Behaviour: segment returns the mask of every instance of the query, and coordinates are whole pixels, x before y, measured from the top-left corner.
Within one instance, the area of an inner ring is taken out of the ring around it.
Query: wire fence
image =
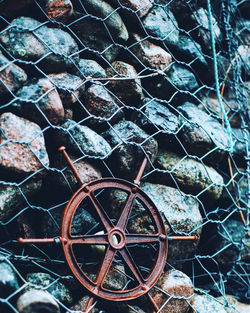
[[[68,0],[12,1],[2,0],[0,4],[0,237],[0,312],[62,312],[83,312],[90,295],[77,280],[68,267],[61,244],[47,243],[20,244],[17,238],[58,238],[64,208],[81,184],[108,177],[119,180],[122,187],[125,180],[133,183],[145,156],[147,163],[140,186],[143,192],[152,199],[161,214],[168,236],[196,236],[197,240],[169,240],[167,259],[163,273],[149,294],[158,312],[247,312],[249,305],[249,219],[248,211],[250,194],[249,117],[249,1],[243,1],[119,0]],[[93,198],[86,197],[79,202],[68,227],[69,236],[105,236],[104,219],[97,214],[96,207],[100,206],[105,213],[110,224],[118,223],[124,206],[130,196],[128,189],[109,185],[106,181],[93,192]],[[158,242],[135,243],[131,241],[127,248],[129,254],[109,254],[112,264],[102,279],[103,287],[109,295],[135,288],[138,283],[137,268],[144,283],[157,260]],[[75,262],[86,278],[86,284],[91,286],[100,280],[99,268],[109,251],[100,239],[99,244],[81,244],[78,240],[72,249]],[[158,231],[146,198],[137,195],[127,217],[125,233],[153,237]],[[96,297],[87,310],[95,312],[153,312],[152,304],[147,304],[146,295],[130,301],[115,302]],[[61,145],[65,147],[80,177],[76,177],[58,149]],[[118,245],[122,239],[118,234],[111,245]]]

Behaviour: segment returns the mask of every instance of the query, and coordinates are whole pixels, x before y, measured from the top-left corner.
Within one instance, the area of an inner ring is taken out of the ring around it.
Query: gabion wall
[[[62,212],[72,195],[79,187],[78,181],[57,148],[65,146],[84,184],[104,177],[120,178],[133,182],[143,159],[147,155],[148,163],[142,178],[141,189],[152,199],[162,215],[168,236],[198,236],[196,241],[169,241],[168,258],[161,277],[149,293],[161,313],[249,312],[249,219],[248,215],[249,199],[249,106],[248,101],[249,79],[249,2],[242,0],[199,1],[163,0],[0,0],[0,264],[0,311],[5,313],[14,312],[83,312],[90,296],[73,276],[66,263],[60,245],[48,244],[20,245],[17,238],[53,238],[59,235]],[[136,285],[135,271],[117,254],[104,278],[104,287],[112,292]],[[71,233],[76,235],[104,233],[102,222],[96,213],[93,203],[88,201],[79,206],[72,221]],[[73,248],[77,261],[92,282],[96,279],[100,265],[106,253],[105,246],[92,244]],[[154,308],[147,297],[143,296],[131,302],[109,302],[96,297],[89,312],[153,312]],[[95,197],[112,222],[118,219],[128,195],[120,190],[102,188]],[[126,232],[136,234],[154,234],[153,219],[140,201],[135,200],[127,225]],[[132,260],[144,278],[154,264],[157,243],[141,243],[128,246]]]

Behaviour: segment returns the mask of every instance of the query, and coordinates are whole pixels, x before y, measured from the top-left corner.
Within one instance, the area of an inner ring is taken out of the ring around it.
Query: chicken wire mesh
[[[103,177],[121,178],[133,182],[143,159],[147,155],[148,163],[140,187],[154,202],[161,213],[168,235],[197,236],[197,242],[170,241],[167,261],[162,276],[149,293],[158,306],[158,312],[247,312],[249,300],[249,216],[249,109],[248,100],[249,78],[248,50],[249,40],[249,1],[213,1],[119,0],[66,0],[14,1],[1,0],[0,5],[0,167],[0,239],[0,287],[1,312],[70,312],[83,311],[89,295],[68,270],[60,245],[45,244],[19,245],[17,237],[36,238],[52,238],[58,236],[63,208],[80,185],[57,148],[65,146],[84,183]],[[87,201],[79,206],[72,220],[71,234],[98,234],[104,230],[91,202]],[[136,281],[132,270],[117,256],[104,280],[105,288],[114,291],[135,287]],[[105,252],[103,245],[90,245],[84,248],[76,246],[74,251],[79,267],[84,266],[88,278],[94,281]],[[112,221],[117,220],[128,194],[114,188],[100,188],[95,196]],[[142,202],[135,199],[126,232],[151,235],[155,232],[153,220]],[[91,308],[95,312],[153,312],[153,308],[142,297],[130,302],[112,303],[96,298]],[[129,250],[143,277],[148,274],[154,263],[157,244],[129,245]]]

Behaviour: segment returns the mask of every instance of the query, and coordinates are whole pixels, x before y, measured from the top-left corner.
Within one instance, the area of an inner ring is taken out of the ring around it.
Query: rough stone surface
[[[141,18],[146,15],[153,6],[152,2],[149,0],[121,0],[120,3],[122,6],[131,10],[134,12]],[[130,12],[129,10],[128,12]]]
[[[0,270],[1,274],[0,285],[0,297],[3,298],[4,298],[9,296],[19,288],[19,285],[16,273],[15,272],[9,264],[1,259],[0,257]]]
[[[174,153],[161,150],[158,155],[156,162],[157,167],[162,170],[166,171],[165,173],[157,172],[157,182],[160,183],[169,184],[174,186],[174,181],[178,184],[184,192],[189,192],[194,195],[201,194],[208,197],[216,200],[220,198],[223,188],[223,178],[216,170],[211,167],[206,166],[197,161],[190,158],[184,157]],[[171,172],[173,179],[170,177],[169,172]]]
[[[250,137],[249,133],[248,133],[242,129],[239,129],[235,128],[233,129],[232,130],[232,138],[234,143],[233,148],[233,156],[239,160],[240,162],[244,164],[245,162],[245,158],[247,149],[249,149],[250,145]]]
[[[164,40],[164,43],[167,45],[175,44],[178,42],[179,36],[178,24],[174,16],[171,11],[169,11],[167,7],[165,7],[155,6],[146,16],[143,20],[143,25],[148,33],[156,39]]]
[[[170,270],[162,275],[157,283],[157,286],[162,289],[165,293],[161,292],[160,290],[154,289],[150,292],[153,294],[153,298],[159,307],[164,306],[161,310],[162,313],[186,313],[190,306],[187,301],[193,295],[194,291],[192,283],[189,277],[180,271],[174,270]],[[173,297],[168,301],[166,301],[169,297]]]
[[[22,208],[22,203],[23,205],[26,201],[24,195],[28,199],[32,196],[36,194],[40,189],[42,184],[42,180],[35,181],[37,180],[28,180],[26,183],[22,183],[20,187],[19,187],[12,185],[0,185],[0,221],[2,222],[6,222],[12,217]]]
[[[226,311],[221,303],[211,296],[207,295],[201,295],[195,294],[192,298],[192,307],[193,311],[190,312],[197,313],[205,313],[212,312],[220,313],[224,313],[228,312]]]
[[[248,304],[242,303],[236,300],[233,296],[226,295],[223,297],[216,298],[220,303],[224,305],[224,308],[227,313],[234,313],[238,312],[243,313],[248,313],[250,309],[250,305]]]
[[[61,302],[68,306],[68,305],[72,304],[73,300],[72,296],[69,291],[67,287],[62,283],[57,280],[54,279],[50,274],[41,272],[37,272],[39,273],[31,273],[26,276],[26,280],[30,285],[27,286],[25,290],[27,291],[31,289],[42,289],[47,291],[54,297]]]
[[[139,34],[132,33],[131,36],[132,40],[137,44],[133,44],[132,48],[130,50],[135,56],[132,61],[136,64],[142,65],[144,67],[148,67],[154,69],[158,71],[167,71],[169,68],[170,63],[172,62],[172,58],[170,54],[159,46],[156,45],[147,40],[144,40],[142,36],[138,35]]]
[[[132,122],[123,120],[104,133],[103,134],[104,138],[109,142],[112,148],[115,148],[113,155],[115,162],[112,164],[117,167],[119,173],[125,177],[134,179],[141,163],[145,155],[141,147],[146,151],[150,151],[152,153],[151,157],[152,163],[155,159],[157,154],[158,148],[158,144],[154,138],[150,138],[148,134]],[[150,168],[146,167],[146,171]]]
[[[209,25],[208,12],[205,8],[200,8],[194,12],[191,16],[191,18],[194,22],[198,29],[195,29],[197,40],[201,45],[204,51],[212,55],[211,35],[210,34]],[[219,27],[213,15],[212,18],[213,30],[215,38],[215,42],[218,43],[221,41],[222,35]]]
[[[53,172],[48,179],[51,181],[52,185],[55,185],[59,189],[67,191],[75,190],[79,187],[79,183],[71,169],[66,162],[64,158],[58,158],[53,166],[62,172],[58,173],[59,172]],[[101,173],[97,167],[92,165],[88,162],[84,160],[78,160],[73,156],[70,155],[70,159],[72,160],[77,171],[81,178],[83,184],[87,183],[93,180],[98,179],[102,177]]]
[[[82,77],[83,78],[91,77],[96,78],[105,78],[106,76],[106,74],[104,68],[99,65],[96,61],[89,59],[80,59],[78,67],[79,68],[78,75]]]
[[[0,50],[0,96],[6,94],[11,91],[12,92],[14,92],[24,84],[27,80],[27,76],[24,70],[15,64],[10,61],[5,57],[2,54]]]
[[[181,61],[185,61],[187,63],[192,61],[191,65],[195,70],[199,71],[203,70],[208,70],[208,65],[206,61],[202,52],[201,46],[190,37],[182,35],[179,38],[178,42],[170,47],[170,49],[173,54],[177,60]]]
[[[69,18],[71,15],[73,11],[73,6],[70,0],[46,0],[46,5],[45,3],[44,9],[49,18],[56,21],[65,23]]]
[[[33,289],[33,290],[28,291],[23,294],[18,298],[17,303],[17,308],[18,312],[23,313],[38,313],[42,312],[51,313],[60,313],[60,309],[58,304],[57,303],[54,299],[52,295],[47,292],[41,290],[37,290]]]
[[[58,74],[49,74],[48,77],[49,79],[56,87],[63,104],[63,106],[67,108],[72,106],[83,94],[85,90],[85,85],[80,77],[67,73],[62,73]]]
[[[70,55],[78,51],[78,46],[72,37],[66,32],[60,29],[54,28],[49,28],[31,17],[18,17],[12,21],[9,28],[0,34],[0,41],[13,56],[15,58],[27,61],[31,61],[35,62],[44,57],[46,58],[39,62],[39,66],[46,69],[49,72],[53,72],[57,70],[70,69],[72,66],[72,62]],[[79,58],[77,54],[73,59],[75,63],[78,62]]]
[[[167,107],[158,102],[153,99],[145,98],[142,103],[140,110],[142,112],[137,115],[136,123],[142,128],[146,131],[152,134],[160,130],[161,130],[161,134],[165,134],[164,139],[168,135],[177,133],[179,128],[179,124],[178,117],[169,111]],[[156,136],[159,137],[159,135]]]
[[[46,78],[42,78],[37,80],[35,79],[30,81],[17,92],[17,96],[21,99],[13,104],[14,110],[16,110],[18,114],[42,126],[47,125],[49,121],[53,125],[59,124],[63,121],[64,117],[64,110],[62,102],[60,97],[56,89],[52,83]]]
[[[230,270],[235,264],[239,257],[243,245],[243,241],[246,234],[245,233],[243,222],[232,219],[228,219],[224,222],[218,224],[218,238],[216,244],[216,253],[217,251],[216,260],[224,270]],[[230,246],[226,249],[222,249],[228,245]]]
[[[87,110],[90,115],[95,117],[98,119],[91,119],[91,123],[95,124],[99,124],[107,120],[114,122],[116,122],[121,119],[124,115],[122,111],[117,104],[115,99],[103,85],[99,84],[92,84],[87,90],[84,95],[84,106]]]
[[[107,87],[121,102],[125,104],[129,104],[137,107],[138,102],[143,98],[143,94],[140,79],[136,78],[138,74],[133,66],[127,63],[120,61],[116,61],[110,65],[113,66],[106,69],[106,73],[107,77],[113,78],[117,77],[119,79],[119,77],[135,78],[137,79],[129,80],[110,80]]]
[[[29,121],[19,117],[11,113],[3,113],[0,117],[0,127],[2,131],[0,135],[0,166],[1,168],[17,174],[28,175],[36,172],[44,167],[49,165],[49,161],[42,132],[39,126]]]
[[[74,235],[81,235],[85,234],[98,223],[96,221],[93,217],[89,212],[84,209],[80,207],[77,211],[74,216],[71,230],[71,234]],[[44,215],[44,216],[41,223],[41,231],[43,235],[47,238],[55,237],[58,236],[60,228],[60,224],[62,216],[62,211],[65,207],[61,207],[58,209],[54,209],[56,210],[51,211],[53,218],[53,220],[49,214]]]
[[[72,120],[67,120],[64,124],[60,125],[63,126],[55,132],[54,138],[58,143],[59,146],[63,145],[69,149],[73,154],[82,155],[82,153],[89,156],[100,157],[105,157],[111,152],[111,148],[107,141],[102,137],[92,130],[86,126],[81,125]]]
[[[229,137],[226,130],[217,120],[213,118],[209,115],[201,110],[195,105],[189,102],[187,102],[177,108],[180,113],[179,118],[182,127],[179,136],[180,136],[182,143],[189,152],[194,155],[201,157],[209,152],[208,158],[211,159],[212,158],[218,162],[223,157],[229,146]],[[214,149],[217,149],[211,153],[210,151]]]

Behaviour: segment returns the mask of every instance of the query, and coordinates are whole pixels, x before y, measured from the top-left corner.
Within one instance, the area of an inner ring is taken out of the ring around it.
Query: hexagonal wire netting
[[[248,46],[249,42],[249,2],[232,0],[205,1],[129,0],[60,0],[1,0],[0,5],[0,186],[0,298],[1,312],[82,312],[88,300],[87,289],[81,286],[67,266],[61,244],[45,243],[19,244],[17,238],[55,238],[60,235],[60,226],[63,209],[80,185],[58,148],[64,146],[79,174],[83,184],[104,177],[125,179],[133,183],[144,157],[148,160],[139,186],[153,201],[161,214],[168,236],[197,236],[198,240],[169,240],[168,256],[162,276],[149,293],[160,312],[246,312],[249,299],[249,216],[249,107],[247,103],[249,86]],[[102,279],[100,289],[112,294],[137,287],[139,276],[145,282],[157,258],[158,242],[132,242],[126,246],[132,261],[128,261],[122,252],[111,256],[105,242],[105,224],[96,211],[96,202],[105,213],[108,223],[115,225],[128,198],[129,191],[103,184],[89,197],[82,199],[72,217],[69,237],[98,236],[102,241],[83,245],[77,239],[72,249],[77,266],[84,274],[90,285],[98,281],[98,270],[103,259],[110,257],[112,262]],[[157,232],[154,219],[143,199],[135,197],[126,221],[126,233],[152,237]],[[87,312],[154,312],[145,295],[132,301],[110,302],[96,297]]]

